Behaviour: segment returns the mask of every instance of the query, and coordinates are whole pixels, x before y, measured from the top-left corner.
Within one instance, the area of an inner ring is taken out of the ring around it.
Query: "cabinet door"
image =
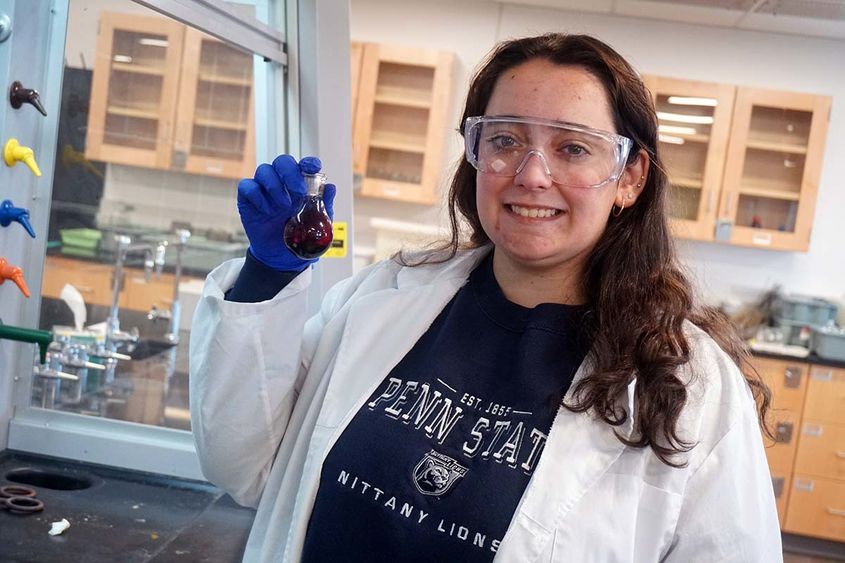
[[[183,54],[177,115],[177,124],[172,163],[173,168],[204,175],[236,178],[251,177],[255,169],[255,131],[254,122],[253,55],[242,51],[192,28],[186,28]]]
[[[126,296],[125,307],[131,309],[147,312],[154,307],[160,310],[168,310],[173,302],[173,274],[162,274],[159,279],[152,275],[149,280],[145,279],[143,271],[133,270],[127,270],[125,292]]]
[[[93,72],[86,146],[86,158],[144,167],[169,168],[184,29],[182,25],[166,18],[103,12],[98,31],[95,67]]]
[[[365,195],[428,204],[436,202],[438,198],[438,184],[447,129],[453,55],[449,53],[366,43],[364,49],[360,74],[353,140],[353,171],[363,177],[360,194]]]
[[[775,442],[766,441],[766,454],[772,473],[791,473],[797,447],[807,385],[807,365],[764,358],[753,358],[752,364],[772,391],[772,403],[767,421],[775,436]]]
[[[659,121],[659,149],[668,172],[670,185],[668,201],[673,233],[678,237],[699,240],[713,240],[714,236],[719,195],[723,174],[735,93],[735,86],[650,76],[643,78],[652,93]]]
[[[793,533],[839,541],[845,541],[845,483],[826,479],[820,479],[809,477],[805,475],[796,474],[793,478],[787,515],[784,530]]]
[[[807,419],[823,422],[845,425],[845,388],[845,369],[839,369],[816,365],[811,367],[805,410]]]
[[[43,296],[58,299],[65,284],[70,284],[76,288],[82,296],[86,304],[93,304],[110,306],[112,298],[112,268],[106,265],[57,257],[46,257],[42,292]],[[124,305],[123,294],[120,295],[119,307]]]
[[[799,445],[795,465],[795,472],[811,476],[841,480],[845,480],[845,425],[833,424],[811,420],[803,420]]]
[[[766,454],[775,492],[779,521],[783,527],[789,501],[792,472],[799,439],[798,435],[807,385],[807,364],[796,363],[757,357],[751,359],[753,366],[772,391],[772,403],[767,422],[771,427],[776,437],[774,443],[766,439]]]
[[[824,96],[739,87],[737,93],[720,208],[720,218],[731,225],[720,238],[735,244],[776,249],[804,251],[808,249],[827,130],[831,99]]]

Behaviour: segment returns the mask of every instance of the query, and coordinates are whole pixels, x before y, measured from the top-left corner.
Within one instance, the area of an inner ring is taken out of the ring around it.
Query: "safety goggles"
[[[467,161],[479,172],[504,177],[514,177],[524,169],[531,157],[536,157],[554,182],[563,186],[583,188],[598,188],[619,179],[623,171],[632,143],[630,139],[616,134],[575,124],[535,118],[488,116],[467,117],[464,126],[465,149]]]

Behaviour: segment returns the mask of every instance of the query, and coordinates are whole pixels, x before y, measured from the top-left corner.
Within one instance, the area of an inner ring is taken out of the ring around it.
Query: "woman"
[[[319,168],[313,159],[279,158],[239,185],[239,208],[251,245],[246,261],[228,262],[210,274],[194,322],[191,345],[192,421],[203,469],[208,479],[258,511],[244,560],[252,561],[780,561],[779,528],[758,422],[769,400],[765,386],[738,370],[742,347],[722,319],[695,311],[688,283],[676,267],[663,209],[666,180],[657,151],[657,122],[649,94],[631,67],[606,44],[587,36],[552,34],[504,42],[490,55],[471,84],[461,124],[467,150],[453,180],[449,198],[452,238],[446,249],[377,263],[329,291],[317,316],[304,321],[308,263],[293,258],[281,245],[280,228],[304,190],[300,173]],[[459,215],[466,223],[470,243],[459,243]]]

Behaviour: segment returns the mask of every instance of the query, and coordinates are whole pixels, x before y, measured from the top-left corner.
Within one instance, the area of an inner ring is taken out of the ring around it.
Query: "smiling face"
[[[515,177],[504,177],[478,172],[476,180],[476,201],[480,222],[489,238],[495,245],[495,261],[498,265],[497,270],[538,270],[579,277],[583,263],[603,233],[613,204],[623,197],[622,190],[617,188],[617,182],[610,182],[599,188],[580,188],[564,187],[552,181],[540,157],[531,156]],[[544,59],[533,59],[507,71],[498,78],[485,112],[488,116],[511,116],[539,118],[567,122],[615,133],[612,113],[604,87],[596,77],[580,67],[558,65]]]

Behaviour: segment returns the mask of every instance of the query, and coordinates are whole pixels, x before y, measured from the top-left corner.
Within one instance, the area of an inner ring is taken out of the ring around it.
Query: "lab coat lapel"
[[[590,413],[576,413],[561,407],[551,428],[543,454],[516,513],[497,553],[496,561],[509,561],[532,562],[543,553],[549,552],[548,542],[553,540],[555,530],[562,525],[571,510],[619,457],[625,448],[614,434],[614,428]],[[574,378],[576,382],[592,369],[588,361],[584,361]],[[630,416],[627,424],[616,430],[627,435],[632,427]],[[632,408],[633,383],[628,388],[627,407]]]
[[[362,298],[352,306],[347,319],[330,386],[325,399],[323,411],[324,417],[320,424],[329,427],[343,427],[392,369],[410,350],[461,286],[465,280],[454,279],[417,287],[383,290]]]
[[[424,266],[402,269],[397,277],[396,288],[384,289],[362,297],[351,306],[340,341],[340,348],[319,424],[329,427],[344,427],[379,384],[420,338],[468,278],[470,273],[491,248],[483,247],[460,254],[443,266]]]

